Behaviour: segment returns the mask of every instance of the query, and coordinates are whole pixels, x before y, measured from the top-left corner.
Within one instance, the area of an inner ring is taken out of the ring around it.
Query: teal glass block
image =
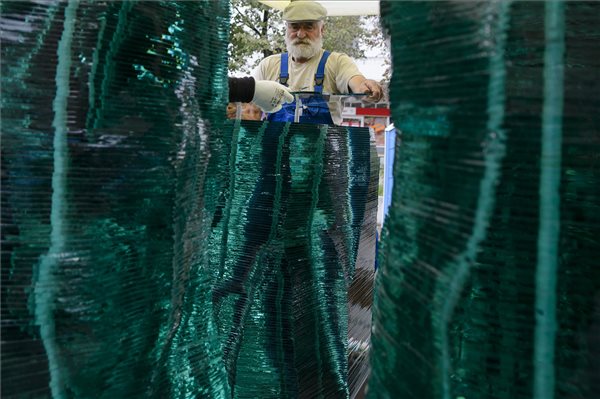
[[[227,99],[226,51],[229,31],[229,2],[212,0],[188,2],[2,1],[1,8],[2,36],[2,397],[106,398],[133,398],[226,397],[229,393],[217,331],[212,316],[206,241],[219,190],[222,156],[230,140],[220,128]]]
[[[600,397],[600,267],[600,171],[597,164],[600,151],[600,46],[600,2],[523,2],[513,1],[463,2],[381,2],[381,14],[392,44],[393,74],[390,86],[393,119],[400,135],[396,150],[392,204],[384,229],[375,294],[371,374],[367,396],[374,398],[589,399]]]
[[[378,166],[377,155],[368,129],[290,123],[238,121],[231,122],[232,138],[229,177],[213,223],[209,257],[214,276],[212,292],[215,320],[222,339],[224,361],[234,398],[347,397],[357,391],[368,373],[367,357],[369,344],[371,298],[374,269]]]

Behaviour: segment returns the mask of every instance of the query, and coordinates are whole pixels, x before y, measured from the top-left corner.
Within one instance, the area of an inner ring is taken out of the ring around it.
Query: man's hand
[[[279,111],[284,103],[290,103],[294,101],[294,97],[290,92],[289,88],[274,81],[258,80],[255,83],[255,90],[252,102],[261,108],[264,112],[271,113]]]
[[[378,82],[369,79],[365,79],[360,85],[359,92],[370,93],[368,96],[364,97],[364,101],[368,102],[372,102],[374,103],[378,102],[382,99],[383,95],[383,91],[381,87]]]
[[[383,96],[383,90],[380,85],[376,81],[369,79],[364,78],[363,76],[357,75],[352,78],[349,83],[349,86],[353,93],[366,93],[369,95],[365,97],[364,96],[363,101],[367,102],[371,102],[375,103],[380,101]]]

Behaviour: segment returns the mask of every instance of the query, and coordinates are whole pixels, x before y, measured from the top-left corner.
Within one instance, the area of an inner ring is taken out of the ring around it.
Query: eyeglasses
[[[301,29],[305,31],[306,32],[311,32],[317,29],[319,23],[315,22],[287,22],[286,25],[289,31],[293,32],[297,32]]]

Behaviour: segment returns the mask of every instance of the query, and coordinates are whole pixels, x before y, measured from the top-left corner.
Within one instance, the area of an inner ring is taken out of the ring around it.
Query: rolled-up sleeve
[[[250,77],[240,77],[242,78],[228,77],[229,91],[229,102],[251,102],[253,98],[255,89],[255,82],[254,78]]]

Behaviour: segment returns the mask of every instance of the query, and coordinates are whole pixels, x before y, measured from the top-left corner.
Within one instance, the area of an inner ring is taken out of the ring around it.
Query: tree
[[[249,73],[260,60],[270,55],[283,51],[285,47],[283,37],[284,27],[281,17],[282,13],[255,0],[231,0],[231,11],[230,42],[228,50],[229,56],[229,71]]]
[[[231,21],[229,55],[229,70],[233,73],[249,74],[258,63],[267,56],[285,51],[286,46],[284,41],[285,27],[282,18],[282,12],[264,5],[256,0],[231,0]],[[326,29],[324,37],[324,48],[333,51],[343,52],[356,59],[365,58],[365,49],[383,46],[384,44],[378,25],[378,17],[345,16],[343,17],[328,17],[326,24]]]

